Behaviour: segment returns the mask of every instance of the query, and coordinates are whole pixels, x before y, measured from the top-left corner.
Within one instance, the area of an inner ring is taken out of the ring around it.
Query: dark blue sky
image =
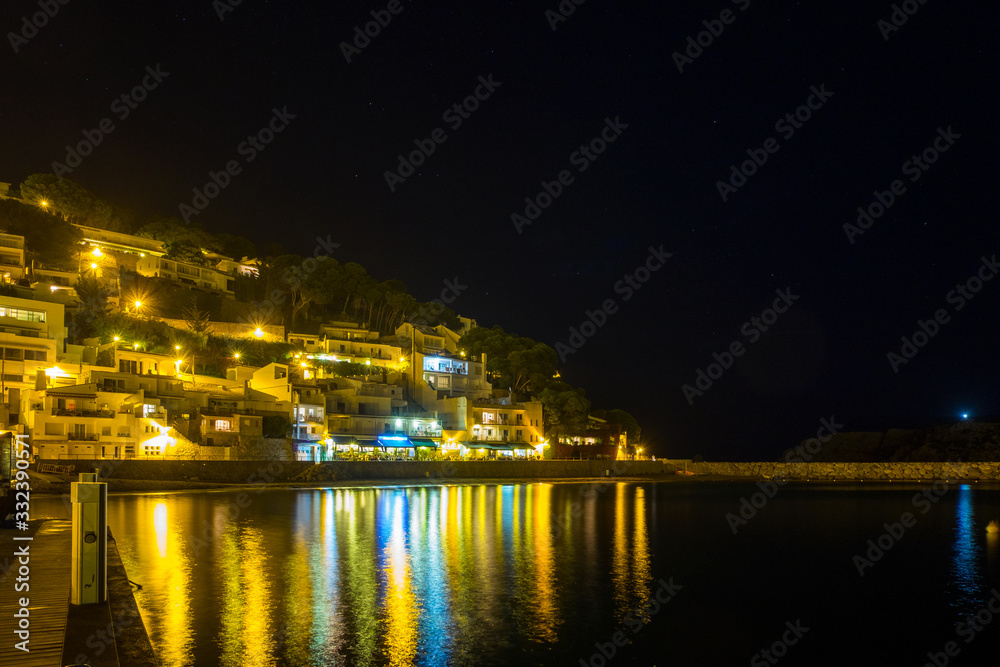
[[[458,312],[556,346],[609,298],[615,312],[564,364],[563,378],[586,387],[596,407],[624,407],[639,417],[646,438],[660,455],[741,458],[772,456],[810,436],[832,415],[849,430],[903,428],[998,412],[997,309],[1000,281],[988,282],[960,309],[948,292],[977,275],[981,258],[1000,253],[996,222],[996,40],[982,4],[926,2],[885,38],[892,3],[702,2],[684,4],[585,2],[553,30],[545,13],[560,3],[399,3],[402,8],[348,63],[341,46],[389,2],[286,3],[246,0],[222,16],[213,2],[68,2],[27,42],[7,34],[24,32],[22,18],[39,11],[36,1],[12,0],[2,7],[4,94],[0,100],[0,181],[45,171],[107,116],[116,126],[69,176],[104,197],[145,212],[170,216],[231,159],[242,168],[195,219],[207,229],[284,242],[289,251],[311,254],[317,235],[341,243],[339,261],[359,261],[377,278],[400,278],[418,298],[431,299],[455,278],[468,287],[453,305]],[[894,369],[887,357],[941,308],[949,318],[911,359]],[[439,142],[416,172],[390,190],[384,173],[438,129]],[[532,223],[518,230],[510,218],[567,170],[572,179]],[[843,228],[900,179],[887,212],[851,241]],[[645,264],[651,246],[672,254],[628,300],[616,284]],[[269,124],[276,108],[295,117],[250,161],[240,144]],[[123,120],[115,103],[158,65],[167,74]],[[788,290],[798,298],[764,330],[751,322],[774,304],[776,290]],[[904,164],[934,144],[941,128],[949,145],[925,170]],[[580,152],[608,126],[618,118],[617,134],[599,155]],[[732,164],[753,174],[723,201],[718,182],[730,178]],[[475,94],[481,78],[492,82],[457,126],[454,105]],[[708,364],[738,341],[744,350],[721,375]],[[719,376],[703,395],[684,394],[683,384],[694,386],[699,369]]]

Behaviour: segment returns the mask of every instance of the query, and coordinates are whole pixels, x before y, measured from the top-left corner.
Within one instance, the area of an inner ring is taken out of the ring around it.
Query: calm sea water
[[[144,586],[136,597],[155,649],[166,665],[916,665],[932,664],[927,653],[937,654],[938,665],[988,665],[1000,659],[1000,614],[987,611],[1000,606],[1000,536],[986,534],[985,523],[1000,516],[1000,491],[968,486],[932,489],[929,485],[785,486],[733,534],[727,514],[738,515],[741,497],[749,500],[758,487],[740,483],[613,483],[603,486],[540,483],[347,488],[150,494],[111,496],[108,519],[131,579]],[[34,498],[34,515],[66,516],[63,502],[56,498]],[[886,551],[869,565],[855,560],[881,538]],[[914,517],[892,535],[884,534],[908,512]]]

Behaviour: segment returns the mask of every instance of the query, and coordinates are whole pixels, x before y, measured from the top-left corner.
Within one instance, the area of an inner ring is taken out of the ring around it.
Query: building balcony
[[[442,437],[442,430],[440,429],[435,430],[425,429],[410,429],[407,434],[407,435],[415,437],[438,438]]]
[[[292,423],[306,424],[310,424],[325,425],[326,419],[324,415],[317,415],[313,416],[300,416]]]
[[[71,441],[99,441],[99,434],[91,434],[69,433],[66,438]]]
[[[114,418],[117,414],[111,410],[72,409],[52,408],[51,413],[52,416],[82,417],[101,418]]]
[[[499,434],[490,436],[482,435],[473,435],[470,440],[472,442],[497,443],[508,443],[512,444],[517,443],[524,443],[524,440],[518,440],[512,435],[504,436]]]

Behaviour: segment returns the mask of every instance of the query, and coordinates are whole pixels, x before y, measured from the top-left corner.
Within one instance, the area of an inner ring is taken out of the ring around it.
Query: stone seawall
[[[703,475],[800,480],[908,481],[917,480],[1000,480],[1000,462],[941,463],[937,462],[842,463],[830,462],[793,463],[775,462],[700,462],[690,464],[690,469],[698,475]]]
[[[322,478],[330,472],[335,480],[446,479],[510,479],[585,478],[615,476],[673,475],[679,466],[670,461],[453,461],[339,461],[319,463],[296,461],[194,461],[172,460],[42,460],[41,463],[74,464],[75,473],[100,470],[101,477],[134,480],[193,480],[219,483],[252,484],[262,482],[292,482],[307,479],[303,476],[314,470]]]

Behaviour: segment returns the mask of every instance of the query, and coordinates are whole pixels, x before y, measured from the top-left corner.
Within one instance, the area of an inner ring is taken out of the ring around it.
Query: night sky
[[[359,262],[378,279],[399,278],[421,301],[436,298],[449,280],[466,286],[452,306],[458,313],[557,346],[611,298],[614,312],[563,363],[562,378],[585,387],[596,408],[624,408],[636,415],[655,454],[715,458],[768,458],[810,436],[831,416],[847,430],[910,428],[957,419],[964,410],[980,420],[997,414],[1000,280],[968,285],[970,300],[957,291],[1000,251],[997,223],[996,35],[984,4],[910,0],[895,11],[889,2],[800,3],[751,0],[678,3],[561,2],[568,15],[555,17],[560,3],[303,2],[67,2],[26,42],[22,18],[40,11],[36,0],[7,0],[1,9],[3,93],[0,97],[0,181],[16,182],[66,160],[66,149],[109,118],[115,127],[68,176],[100,196],[145,213],[177,216],[207,181],[234,159],[240,171],[194,219],[210,231],[243,234],[258,243],[279,240],[293,253],[312,254],[318,236],[340,244],[336,259]],[[414,174],[389,186],[385,173],[438,130],[439,143]],[[895,368],[888,357],[940,310],[936,334]],[[547,186],[555,193],[561,171],[566,184],[529,225],[512,222]],[[877,199],[893,203],[860,234],[844,229]],[[278,109],[283,127],[261,151],[241,144],[271,122]],[[362,48],[343,50],[374,17],[392,19]],[[144,80],[153,86],[132,109],[119,99]],[[708,366],[738,341],[742,353],[724,368]],[[780,296],[786,296],[772,325],[753,324]],[[696,386],[699,369],[717,377],[700,396],[682,389]],[[451,110],[479,88],[465,117]],[[632,291],[624,277],[648,280]],[[651,249],[672,257],[649,261]],[[732,164],[753,175],[733,177]]]

